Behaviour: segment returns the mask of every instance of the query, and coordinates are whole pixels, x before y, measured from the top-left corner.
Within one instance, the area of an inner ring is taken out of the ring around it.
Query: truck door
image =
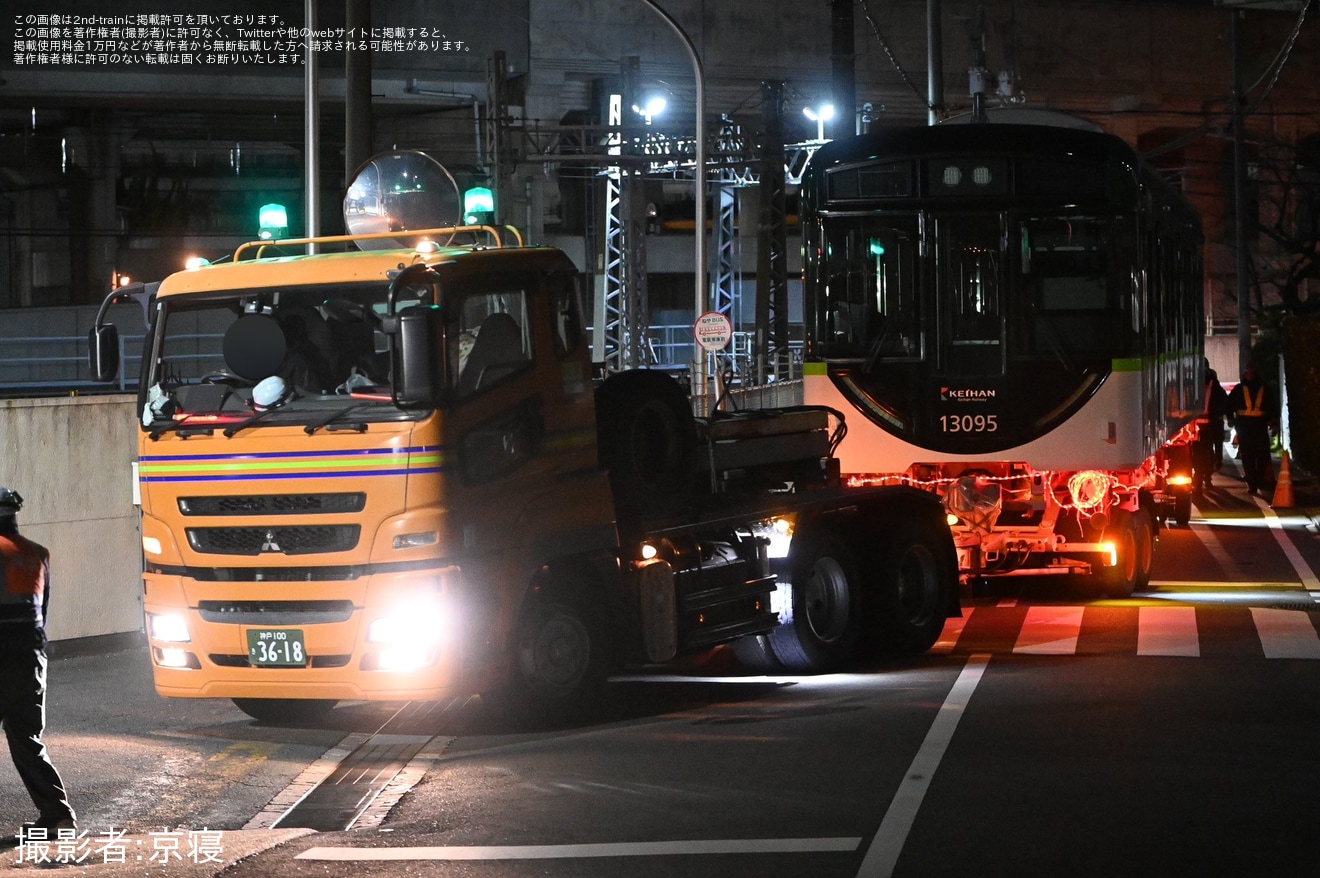
[[[480,555],[525,556],[538,553],[537,542],[552,542],[549,535],[563,533],[579,517],[581,481],[595,468],[594,414],[589,366],[583,350],[569,350],[561,288],[539,271],[499,278],[483,278],[446,308],[452,382],[447,420],[447,456],[452,458],[451,508],[459,518],[464,550]],[[597,494],[605,504],[580,513],[591,521],[609,523],[608,496]]]

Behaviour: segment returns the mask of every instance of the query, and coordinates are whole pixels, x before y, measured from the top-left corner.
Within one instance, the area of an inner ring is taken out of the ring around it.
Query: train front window
[[[1101,354],[1106,356],[1122,353],[1130,333],[1125,331],[1124,296],[1130,285],[1125,269],[1128,254],[1117,221],[1093,217],[1033,217],[1022,220],[1018,227],[1025,349],[1028,354]]]
[[[1002,371],[1002,318],[1003,296],[1001,218],[997,215],[988,216],[944,217],[939,220],[936,269],[938,301],[943,314],[944,340],[942,358],[944,369],[955,374],[994,374]]]
[[[871,364],[879,360],[909,360],[921,357],[921,335],[919,319],[917,267],[919,235],[916,217],[894,217],[881,222],[873,220],[842,221],[827,228],[825,274],[828,279],[828,304],[825,316],[829,357],[840,359],[863,359]]]

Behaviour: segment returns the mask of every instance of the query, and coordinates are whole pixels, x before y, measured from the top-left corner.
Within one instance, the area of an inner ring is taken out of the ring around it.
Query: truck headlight
[[[444,640],[449,621],[438,597],[430,597],[395,605],[387,614],[372,621],[369,626],[367,641],[376,644],[391,644],[418,643],[437,644]]]
[[[151,638],[159,642],[183,643],[191,642],[186,619],[180,614],[163,614],[159,615],[148,613],[147,618],[148,630]]]
[[[386,614],[372,621],[368,627],[367,642],[382,647],[374,665],[377,670],[404,671],[427,666],[435,661],[438,648],[447,641],[453,621],[445,601],[436,593],[393,605]]]

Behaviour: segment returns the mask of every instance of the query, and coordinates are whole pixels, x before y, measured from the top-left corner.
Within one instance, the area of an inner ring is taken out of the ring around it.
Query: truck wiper
[[[333,413],[327,417],[315,423],[306,425],[303,429],[307,435],[312,435],[318,430],[327,426],[354,411],[374,405],[374,402],[355,402]],[[365,424],[357,425],[359,432],[365,432]]]
[[[214,432],[214,426],[197,423],[193,423],[191,417],[186,417],[180,420],[167,421],[159,426],[153,427],[148,436],[153,441],[158,441],[164,434],[177,432],[186,437],[195,433],[183,431],[195,431],[196,435],[204,434],[209,435]]]
[[[273,412],[276,408],[267,408],[256,413],[244,420],[228,427],[223,431],[223,435],[227,438],[231,438],[238,432],[250,426],[263,419]]]

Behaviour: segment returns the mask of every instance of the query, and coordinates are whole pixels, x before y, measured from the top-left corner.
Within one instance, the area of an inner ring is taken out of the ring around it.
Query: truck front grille
[[[188,516],[227,516],[354,513],[362,511],[365,507],[365,492],[343,493],[217,496],[181,497],[177,500],[181,514]]]
[[[301,625],[335,623],[349,620],[354,610],[353,602],[346,600],[276,601],[211,601],[199,601],[198,610],[204,621],[215,623],[255,625]]]
[[[352,657],[349,653],[341,655],[309,655],[309,668],[340,668],[346,666]],[[247,655],[231,654],[209,654],[208,659],[217,666],[236,668],[246,668],[252,666]]]
[[[195,551],[211,554],[256,556],[265,553],[278,553],[288,555],[298,555],[349,551],[357,545],[360,533],[360,525],[324,525],[320,526],[220,527],[189,528],[186,532],[189,543]]]

